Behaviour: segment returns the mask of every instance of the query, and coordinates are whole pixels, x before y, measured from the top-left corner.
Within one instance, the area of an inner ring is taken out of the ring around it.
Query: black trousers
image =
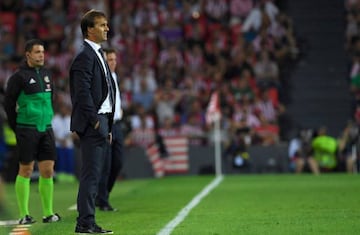
[[[109,156],[106,162],[104,162],[102,176],[100,181],[98,194],[97,199],[97,204],[100,206],[106,206],[110,205],[109,202],[109,194],[112,190],[123,164],[123,136],[121,122],[119,121],[112,126],[112,142],[108,149],[107,153]]]
[[[107,115],[98,115],[100,124],[99,128],[95,130],[94,128],[89,126],[84,133],[79,134],[80,138],[80,144],[82,164],[81,169],[78,195],[77,200],[77,206],[78,214],[77,221],[78,225],[87,226],[92,226],[95,222],[95,200],[97,195],[99,183],[100,181],[103,167],[103,163],[107,161],[108,156],[107,152],[109,143],[108,139],[109,129],[109,119]]]

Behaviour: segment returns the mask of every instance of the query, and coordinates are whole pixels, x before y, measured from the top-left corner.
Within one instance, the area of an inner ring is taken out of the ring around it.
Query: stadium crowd
[[[129,146],[139,145],[145,146],[154,141],[157,132],[163,135],[185,135],[190,139],[190,143],[196,145],[205,145],[212,142],[212,127],[207,124],[205,118],[207,106],[212,93],[217,92],[220,98],[222,141],[229,146],[270,145],[288,140],[289,120],[286,114],[286,105],[289,101],[288,90],[289,74],[299,55],[299,51],[291,20],[278,6],[279,1],[267,0],[140,0],[133,1],[121,0],[25,0],[21,1],[3,0],[0,4],[0,87],[2,96],[8,78],[18,66],[23,51],[24,41],[37,37],[46,43],[46,66],[51,69],[56,88],[55,109],[57,117],[69,117],[71,109],[68,81],[68,68],[74,56],[80,48],[83,40],[79,25],[81,15],[89,9],[98,9],[109,15],[110,35],[108,42],[103,46],[116,49],[118,61],[117,71],[124,115],[124,130],[127,135],[125,144]],[[65,133],[59,134],[58,144],[65,144],[73,138]],[[4,132],[9,131],[6,127],[6,116],[2,114]],[[53,130],[68,130],[66,124]],[[9,146],[14,142],[7,140]],[[5,139],[9,138],[9,134],[5,134]]]

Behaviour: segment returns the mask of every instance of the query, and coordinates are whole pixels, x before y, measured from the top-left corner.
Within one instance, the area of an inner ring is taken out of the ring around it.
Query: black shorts
[[[48,128],[45,132],[38,132],[35,128],[25,127],[16,127],[16,137],[19,156],[19,162],[24,163],[29,163],[35,160],[40,161],[47,160],[51,160],[56,161],[56,151],[54,134],[52,128]]]

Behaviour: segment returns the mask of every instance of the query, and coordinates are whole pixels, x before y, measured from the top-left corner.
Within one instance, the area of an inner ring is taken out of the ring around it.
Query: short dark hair
[[[27,41],[26,40],[25,47],[25,52],[31,52],[31,49],[32,51],[34,45],[39,45],[44,46],[44,44],[41,40],[37,39],[31,39]]]
[[[103,49],[106,55],[113,53],[116,53],[116,50],[113,48],[106,48],[104,49]]]
[[[106,18],[106,16],[103,12],[92,9],[93,10],[90,10],[84,14],[81,20],[81,30],[84,38],[86,38],[88,36],[87,31],[89,27],[94,27],[95,22],[95,18],[103,17]]]

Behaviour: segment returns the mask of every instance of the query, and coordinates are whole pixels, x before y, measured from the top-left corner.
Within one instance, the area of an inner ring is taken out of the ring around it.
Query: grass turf
[[[338,234],[345,235],[360,234],[360,179],[358,175],[334,174],[325,174],[320,176],[306,175],[238,175],[226,176],[220,185],[216,188],[195,207],[185,219],[173,232],[174,235],[200,235],[277,234]],[[167,177],[160,179],[126,180],[118,183],[111,194],[111,204],[120,211],[115,212],[106,212],[96,211],[97,224],[120,235],[154,235],[171,220],[172,220],[183,207],[208,184],[213,180],[213,176],[185,176],[181,177]],[[32,235],[61,235],[74,234],[75,221],[77,213],[67,209],[76,202],[77,184],[55,184],[55,203],[54,210],[62,216],[63,222],[51,224],[41,224],[41,210],[39,194],[37,190],[37,184],[33,183],[31,188],[30,211],[37,221],[30,229]],[[12,212],[11,220],[17,218],[17,208],[14,189],[14,185],[10,184],[6,186],[6,204],[7,210]],[[8,234],[10,228],[0,227],[0,234]]]

